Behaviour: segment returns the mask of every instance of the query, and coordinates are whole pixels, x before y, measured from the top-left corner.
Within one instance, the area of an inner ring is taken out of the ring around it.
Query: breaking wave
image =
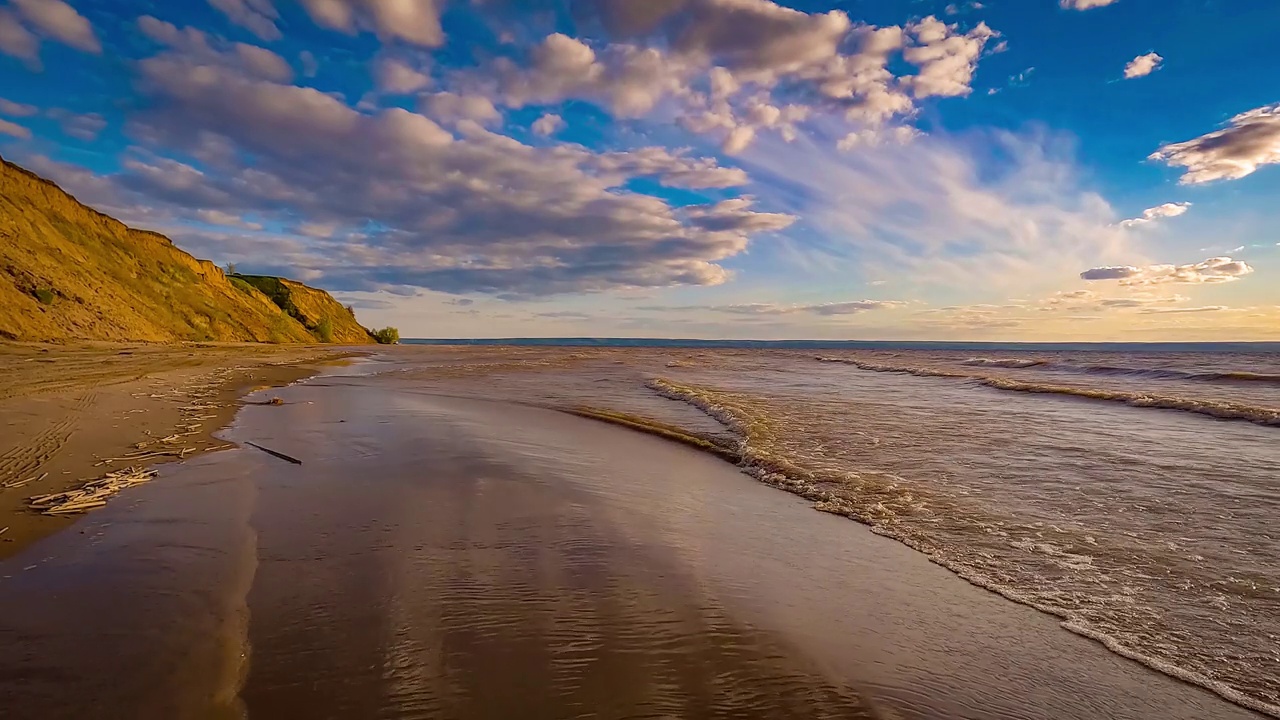
[[[932,562],[951,571],[969,583],[1061,619],[1061,628],[1099,643],[1112,652],[1164,674],[1204,688],[1233,703],[1280,719],[1280,706],[1272,702],[1273,693],[1254,694],[1196,669],[1197,665],[1178,654],[1179,644],[1157,636],[1151,650],[1127,639],[1124,628],[1083,610],[1075,594],[1059,592],[1041,578],[1032,582],[1005,567],[979,561],[992,558],[979,547],[967,549],[948,545],[935,536],[940,523],[975,521],[958,507],[945,508],[941,516],[931,513],[913,518],[913,510],[923,507],[917,496],[928,491],[899,485],[899,478],[874,473],[814,471],[773,444],[775,429],[769,412],[741,394],[654,378],[646,385],[659,395],[696,407],[728,428],[740,440],[738,466],[746,474],[762,482],[812,501],[816,510],[845,517],[865,525],[874,533],[891,538],[925,555]],[[997,537],[1009,547],[1064,569],[1093,569],[1095,558],[1042,540],[1009,540],[1009,534],[982,524],[982,530]],[[838,358],[818,358],[883,372],[905,372],[917,375],[970,378],[963,374],[917,368],[897,368]],[[992,386],[1018,390],[1005,384]],[[1083,537],[1085,545],[1093,538]]]
[[[1035,383],[966,373],[936,368],[885,365],[838,357],[817,357],[818,361],[850,365],[863,370],[914,375],[924,377],[937,377],[967,380],[999,390],[1037,394],[1053,394],[1124,403],[1133,407],[1175,410],[1199,414],[1225,420],[1246,421],[1265,426],[1280,427],[1280,409],[1255,406],[1223,400],[1197,399],[1143,392],[1115,390]]]
[[[1002,359],[980,358],[972,358],[961,363],[964,365],[986,367],[1019,368],[1028,368],[1048,364],[1048,361],[1031,359],[1020,359],[1012,358]]]
[[[1246,382],[1275,384],[1280,385],[1280,374],[1239,371],[1222,372],[1181,370],[1172,368],[1143,368],[1098,364],[1080,364],[1028,358],[971,358],[960,363],[965,366],[1022,369],[1034,368],[1043,370],[1081,374],[1167,380],[1183,380],[1201,382]]]

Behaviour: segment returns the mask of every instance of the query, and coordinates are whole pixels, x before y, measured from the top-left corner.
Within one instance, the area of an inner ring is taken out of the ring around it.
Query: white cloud
[[[1228,310],[1228,306],[1202,306],[1204,307],[1181,308],[1144,308],[1138,312],[1144,314],[1173,314],[1194,313],[1215,312]]]
[[[39,43],[38,38],[23,27],[15,15],[4,7],[0,7],[0,52],[10,56],[34,62],[38,59]]]
[[[1171,166],[1186,168],[1180,182],[1184,184],[1197,184],[1226,179],[1238,179],[1250,175],[1262,166],[1280,162],[1280,103],[1251,110],[1233,117],[1227,127],[1188,141],[1163,145],[1148,159],[1162,161]]]
[[[750,178],[739,168],[723,167],[713,158],[692,158],[687,156],[687,151],[671,151],[663,147],[651,146],[620,152],[609,152],[586,155],[583,161],[588,164],[597,175],[611,184],[622,184],[627,177],[638,176],[657,177],[664,186],[694,189],[741,187],[748,184]]]
[[[783,228],[795,220],[791,215],[756,211],[749,197],[676,209],[660,198],[625,190],[628,179],[642,173],[658,175],[664,183],[723,187],[744,178],[741,171],[661,149],[597,154],[575,144],[535,148],[487,130],[470,119],[459,119],[453,132],[421,115],[394,108],[365,114],[318,90],[263,81],[227,64],[208,64],[193,54],[167,52],[139,63],[154,109],[147,118],[149,141],[184,152],[201,132],[224,138],[235,148],[218,174],[204,174],[156,160],[128,165],[110,182],[121,202],[178,214],[192,208],[263,217],[263,223],[286,219],[334,226],[332,237],[294,237],[303,250],[271,257],[276,270],[320,279],[335,289],[425,287],[448,292],[478,292],[514,296],[596,291],[616,288],[719,284],[730,276],[719,262],[744,251],[753,235]],[[183,241],[207,247],[227,240],[192,230]]]
[[[748,125],[740,125],[733,128],[726,137],[721,149],[728,155],[737,155],[744,151],[751,143],[754,140],[755,132],[754,128]]]
[[[150,16],[142,16],[136,21],[140,31],[154,41],[170,48],[173,56],[196,65],[224,66],[255,77],[276,82],[289,82],[293,77],[293,70],[283,58],[268,49],[244,43],[228,43],[192,27],[181,28]]]
[[[837,149],[844,151],[848,151],[869,146],[875,147],[885,143],[902,145],[910,142],[921,135],[920,131],[908,126],[899,126],[885,129],[873,128],[849,133],[837,143]]]
[[[30,139],[32,135],[30,130],[23,126],[1,119],[0,120],[0,134],[7,135],[21,139]]]
[[[40,110],[34,106],[14,102],[0,97],[0,115],[7,115],[11,117],[29,117],[34,115]]]
[[[696,0],[687,4],[687,20],[673,39],[673,47],[682,55],[707,58],[737,72],[770,76],[790,73],[819,64],[836,56],[841,42],[853,26],[846,13],[836,10],[821,14],[810,14],[781,6],[767,0]]]
[[[981,145],[1008,159],[999,173],[991,174],[968,140],[961,144],[944,137],[922,136],[907,144],[890,143],[868,144],[856,153],[832,153],[827,137],[803,137],[791,144],[761,141],[746,166],[756,183],[783,188],[793,203],[785,209],[805,218],[805,244],[788,246],[786,256],[814,272],[826,272],[835,277],[893,278],[895,288],[970,289],[977,287],[1010,293],[1045,292],[1072,276],[1063,268],[1083,267],[1131,256],[1128,234],[1112,226],[1114,212],[1102,197],[1079,186],[1069,139],[993,131],[983,136]]]
[[[48,111],[47,115],[60,123],[63,133],[71,137],[87,142],[95,140],[108,123],[104,117],[97,113],[78,114],[55,108]]]
[[[549,113],[543,115],[531,125],[531,131],[537,135],[546,137],[554,134],[565,128],[566,124],[561,116]]]
[[[1108,6],[1119,0],[1060,0],[1060,6],[1066,9],[1085,10]]]
[[[700,306],[696,305],[676,306],[641,306],[637,310],[660,312],[712,312],[736,315],[753,316],[766,316],[808,314],[826,317],[855,315],[878,310],[891,310],[905,307],[910,304],[904,301],[868,300],[807,304],[750,303],[744,304]]]
[[[46,34],[70,46],[86,52],[101,53],[102,49],[90,23],[72,7],[61,0],[11,0],[12,5],[23,18],[32,26]]]
[[[1152,208],[1145,209],[1140,217],[1132,218],[1124,220],[1119,223],[1120,227],[1128,228],[1143,225],[1159,219],[1175,217],[1185,214],[1191,206],[1191,202],[1177,202],[1173,203],[1165,203]]]
[[[233,23],[249,30],[261,39],[267,41],[278,40],[283,36],[275,23],[279,16],[271,0],[209,0],[209,4],[223,13]]]
[[[474,95],[461,95],[450,92],[440,92],[423,97],[421,109],[423,113],[441,122],[451,124],[466,120],[482,123],[488,123],[501,119],[501,114],[487,98]]]
[[[204,209],[196,211],[195,215],[196,219],[211,224],[250,230],[262,230],[263,226],[258,223],[247,222],[237,215],[219,210],[213,209]]]
[[[362,28],[371,30],[384,40],[399,40],[426,47],[435,47],[444,43],[444,34],[440,22],[440,12],[441,0],[300,0],[315,22],[321,26],[349,33],[353,33]]]
[[[1092,268],[1081,273],[1080,277],[1085,280],[1095,281],[1118,280],[1121,285],[1134,286],[1169,284],[1215,284],[1235,281],[1253,272],[1253,268],[1246,263],[1227,257],[1215,257],[1198,263],[1183,265],[1164,264],[1145,266],[1107,266]]]
[[[673,113],[687,130],[718,135],[727,154],[742,153],[767,129],[790,141],[798,134],[798,125],[825,111],[844,115],[856,132],[914,112],[916,98],[968,96],[976,66],[988,41],[997,34],[982,22],[966,31],[930,16],[905,28],[897,26],[877,27],[853,23],[845,12],[805,13],[765,0],[680,0],[641,15],[661,22],[642,21],[615,0],[594,0],[583,5],[602,14],[606,26],[623,28],[628,41],[602,45],[561,34],[551,34],[529,52],[527,60],[504,56],[473,70],[459,71],[459,82],[488,95],[498,104],[515,108],[578,99],[596,103],[622,118],[640,117],[658,109]],[[889,66],[897,54],[918,73],[897,77]],[[790,104],[774,102],[773,93],[785,86]]]
[[[242,43],[235,43],[235,52],[244,68],[254,75],[269,80],[277,82],[290,82],[293,77],[293,71],[289,64],[280,56],[273,52],[264,48]]]
[[[970,84],[979,58],[988,40],[997,34],[982,22],[967,33],[959,34],[957,26],[944,23],[932,15],[906,28],[919,44],[905,49],[903,55],[907,61],[919,67],[918,75],[903,78],[903,82],[917,98],[965,96],[971,93]]]
[[[433,81],[430,76],[401,60],[393,58],[382,58],[375,67],[375,77],[378,89],[386,93],[403,95],[410,94],[431,86]]]
[[[1151,52],[1135,58],[1127,64],[1124,69],[1124,78],[1129,79],[1141,77],[1148,75],[1162,66],[1164,58],[1155,52]]]

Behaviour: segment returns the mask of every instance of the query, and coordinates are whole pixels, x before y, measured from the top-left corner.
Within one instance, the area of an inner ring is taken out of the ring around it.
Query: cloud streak
[[[1215,284],[1232,282],[1252,273],[1254,269],[1245,262],[1226,257],[1214,257],[1195,264],[1177,265],[1165,264],[1145,266],[1106,266],[1089,269],[1080,274],[1081,279],[1092,281],[1103,281],[1116,280],[1122,285],[1131,286],[1173,284]]]
[[[1163,145],[1148,159],[1164,162],[1171,166],[1185,169],[1180,180],[1182,184],[1191,185],[1246,177],[1265,165],[1280,163],[1280,104],[1257,108],[1237,115],[1231,119],[1227,127],[1188,141]]]
[[[1144,210],[1141,216],[1124,220],[1119,223],[1120,227],[1129,228],[1144,225],[1160,219],[1175,217],[1185,214],[1191,206],[1191,202],[1178,202],[1174,203],[1167,203]]]

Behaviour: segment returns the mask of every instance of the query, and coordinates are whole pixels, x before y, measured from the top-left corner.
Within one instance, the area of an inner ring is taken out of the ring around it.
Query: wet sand
[[[0,343],[0,498],[0,558],[9,557],[36,540],[68,527],[75,519],[36,515],[26,510],[26,499],[34,495],[61,492],[113,470],[132,465],[142,467],[178,459],[166,456],[108,463],[102,460],[139,453],[136,445],[144,442],[146,450],[180,453],[186,457],[226,445],[212,434],[229,423],[239,407],[239,398],[251,388],[281,386],[316,372],[316,363],[344,353],[334,349],[234,344],[130,345],[113,344],[49,345]]]
[[[548,410],[426,395],[392,379],[330,376],[279,391],[289,405],[245,408],[227,438],[253,441],[304,460],[298,467],[245,447],[162,468],[162,481],[137,488],[69,533],[53,536],[0,564],[0,648],[0,689],[11,718],[560,718],[564,717],[1257,718],[1208,693],[1152,672],[1059,628],[1054,619],[973,587],[909,549],[755,481],[715,457],[648,435]]]

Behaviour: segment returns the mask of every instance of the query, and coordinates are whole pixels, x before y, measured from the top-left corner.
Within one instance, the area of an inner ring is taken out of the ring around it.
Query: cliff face
[[[320,316],[309,327],[249,284],[231,282],[215,264],[192,257],[160,234],[131,229],[116,220],[84,206],[55,185],[0,159],[0,339],[27,341],[88,340],[167,342],[184,340],[313,343],[322,341],[316,330]],[[333,342],[360,343],[372,341],[345,309],[326,293],[292,282],[308,307],[328,308],[336,328],[340,308],[342,332],[333,334]]]
[[[345,344],[365,343],[371,341],[368,331],[357,322],[352,311],[345,308],[327,293],[289,279],[266,276],[234,275],[230,279],[233,284],[246,283],[269,298],[292,318],[299,322],[321,341]]]

